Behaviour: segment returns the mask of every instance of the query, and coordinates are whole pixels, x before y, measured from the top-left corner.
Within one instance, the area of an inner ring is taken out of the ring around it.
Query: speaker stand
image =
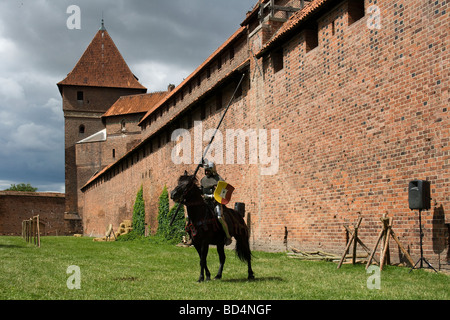
[[[433,269],[436,273],[437,271],[423,256],[423,237],[424,235],[422,230],[421,213],[421,211],[423,210],[419,209],[419,220],[420,240],[420,258],[416,263],[411,269],[410,272],[415,269],[419,269],[424,268],[423,263],[424,261],[428,266],[428,268]],[[419,265],[419,267],[416,266]]]

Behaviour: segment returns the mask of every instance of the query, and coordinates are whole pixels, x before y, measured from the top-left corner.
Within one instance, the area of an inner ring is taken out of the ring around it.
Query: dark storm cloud
[[[234,32],[245,17],[246,12],[252,8],[257,0],[168,0],[164,1],[132,0],[57,0],[1,0],[0,5],[0,190],[7,188],[12,183],[30,183],[43,191],[63,191],[64,181],[64,123],[61,98],[56,85],[71,71],[99,28],[103,13],[106,28],[133,72],[150,91],[165,90],[169,83],[179,84],[185,78]],[[77,5],[81,11],[81,30],[68,30],[66,23],[71,14],[66,11],[70,5]]]

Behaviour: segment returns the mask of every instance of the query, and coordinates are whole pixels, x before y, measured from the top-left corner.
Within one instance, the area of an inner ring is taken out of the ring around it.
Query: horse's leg
[[[194,243],[194,246],[198,253],[200,260],[200,275],[198,281],[198,282],[202,282],[204,279],[204,271],[202,263],[202,247],[198,244]]]
[[[218,272],[215,278],[215,280],[219,280],[222,278],[222,274],[224,265],[226,258],[226,256],[224,250],[224,245],[223,243],[217,245],[217,250],[219,257],[220,264]]]
[[[203,278],[203,274],[205,271],[206,275],[206,280],[209,281],[210,279],[210,272],[207,266],[207,257],[208,253],[209,245],[208,243],[204,243],[202,244],[201,253],[201,259],[200,263],[201,267],[201,278]],[[199,278],[199,282],[201,282],[200,280]]]

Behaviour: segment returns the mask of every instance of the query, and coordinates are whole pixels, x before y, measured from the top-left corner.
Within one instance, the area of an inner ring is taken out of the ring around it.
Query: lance
[[[237,91],[241,84],[246,74],[244,73],[243,73],[241,78],[237,85],[231,98],[227,106],[224,111],[220,120],[202,156],[201,162],[199,163],[194,172],[191,179],[191,183],[195,178],[200,168],[203,164],[203,161],[218,131],[231,105],[237,92]],[[179,210],[184,199],[184,195],[183,195],[179,205],[178,206],[173,215],[169,225],[172,226],[173,223],[175,219],[178,214]]]

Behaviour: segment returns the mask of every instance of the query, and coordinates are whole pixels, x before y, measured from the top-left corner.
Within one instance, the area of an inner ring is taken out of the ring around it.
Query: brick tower
[[[106,30],[102,20],[102,25],[72,71],[68,74],[66,78],[57,84],[63,100],[63,109],[65,121],[65,182],[66,204],[66,220],[80,221],[77,204],[77,190],[87,181],[77,181],[75,146],[77,142],[105,128],[101,116],[122,96],[145,93],[147,89],[138,82],[138,80],[130,70],[125,61]]]

